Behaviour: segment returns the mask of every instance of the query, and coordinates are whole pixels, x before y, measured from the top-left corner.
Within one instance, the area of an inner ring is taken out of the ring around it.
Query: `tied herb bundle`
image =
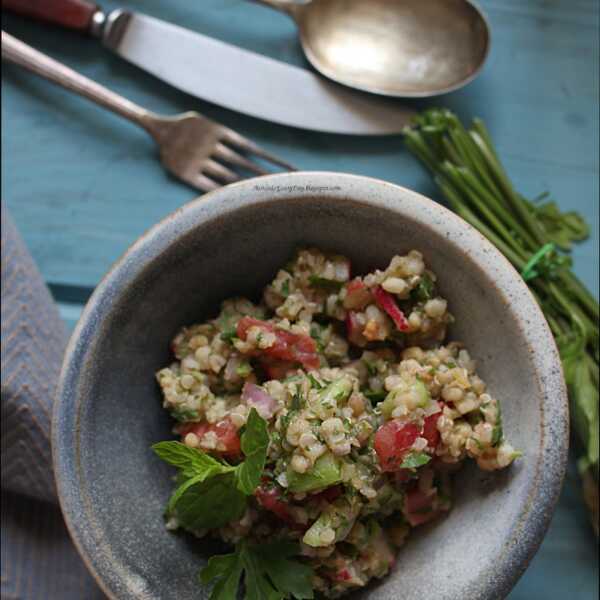
[[[555,203],[541,197],[534,201],[528,200],[514,189],[499,159],[485,125],[476,118],[468,130],[451,111],[433,108],[418,116],[413,125],[405,130],[405,144],[431,172],[453,211],[481,232],[506,256],[522,275],[542,308],[559,348],[570,399],[572,424],[580,443],[581,452],[578,464],[584,486],[584,497],[591,513],[593,527],[598,535],[599,379],[599,306],[597,301],[570,269],[571,260],[568,254],[573,242],[585,239],[589,232],[587,224],[576,212],[562,213]]]

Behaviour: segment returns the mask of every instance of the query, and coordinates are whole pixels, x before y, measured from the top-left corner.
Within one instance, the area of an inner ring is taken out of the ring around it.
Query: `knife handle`
[[[95,3],[84,0],[2,0],[2,9],[7,9],[20,15],[38,20],[55,24],[71,29],[86,32],[90,31],[93,27],[96,14],[104,16]]]

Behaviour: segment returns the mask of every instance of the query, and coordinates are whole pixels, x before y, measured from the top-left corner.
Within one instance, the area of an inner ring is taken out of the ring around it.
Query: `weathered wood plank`
[[[114,261],[140,233],[195,194],[167,177],[157,163],[153,146],[143,132],[96,107],[11,66],[3,68],[3,196],[46,278],[53,282],[93,286]],[[493,0],[484,3],[493,26],[493,51],[483,75],[466,89],[429,103],[449,105],[465,117],[477,114],[486,119],[518,187],[533,195],[549,188],[564,205],[582,210],[595,223],[598,219],[598,109],[597,36],[598,4],[594,2]],[[7,18],[4,27],[49,53],[150,108],[170,113],[194,107],[240,130],[302,168],[349,171],[384,178],[428,193],[432,186],[403,148],[399,137],[371,140],[314,134],[271,125],[209,105],[167,87],[77,35]],[[303,65],[292,25],[284,16],[241,0],[205,2],[201,8],[181,0],[168,3],[155,1],[129,3],[156,15],[288,61]],[[592,254],[598,238],[595,228],[595,239],[578,251],[578,271],[594,286],[599,282]]]
[[[92,105],[8,65],[2,73],[2,196],[57,298],[62,316],[72,329],[86,297],[112,263],[140,233],[195,194],[163,174],[151,144],[143,132]],[[598,290],[598,44],[599,2],[595,0],[487,0],[480,2],[489,15],[493,30],[493,46],[489,62],[481,77],[466,89],[425,104],[450,106],[465,118],[478,114],[487,121],[517,188],[532,196],[549,189],[563,207],[580,209],[593,223],[593,237],[575,250],[576,269],[592,289]],[[196,109],[239,130],[304,169],[326,169],[359,173],[390,180],[435,196],[431,182],[402,147],[401,138],[369,139],[313,134],[269,124],[221,109],[177,92],[110,55],[90,39],[9,18],[4,19],[3,28],[150,109],[167,112]],[[511,600],[553,599],[585,600],[598,597],[597,549],[581,504],[576,473],[573,464],[549,533],[527,573],[510,596]],[[131,7],[297,65],[305,65],[291,22],[285,16],[243,0],[205,0],[202,4],[181,0],[132,0],[128,3],[106,0],[104,8]]]

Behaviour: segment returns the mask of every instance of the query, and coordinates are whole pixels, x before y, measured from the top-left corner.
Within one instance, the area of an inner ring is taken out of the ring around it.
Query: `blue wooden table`
[[[142,232],[195,195],[187,187],[169,178],[159,166],[153,144],[144,132],[85,101],[12,66],[2,68],[2,195],[70,326],[76,322],[83,303],[110,265]],[[598,290],[598,123],[599,0],[486,0],[482,2],[492,25],[492,52],[483,74],[466,89],[427,102],[411,103],[417,107],[432,105],[449,106],[465,119],[478,115],[485,119],[517,188],[532,197],[548,189],[564,209],[578,209],[592,222],[592,237],[574,251],[576,271],[592,289]],[[208,104],[178,92],[108,53],[92,40],[7,16],[3,21],[3,29],[148,108],[165,114],[195,109],[245,134],[302,169],[347,171],[382,178],[439,198],[430,180],[404,148],[400,137],[380,138],[347,137],[304,132],[250,118]],[[511,595],[511,600],[559,599],[584,600],[598,597],[598,549],[581,503],[577,474],[571,465],[560,503],[547,536],[532,564]],[[169,0],[132,0],[119,3],[106,0],[104,8],[130,7],[299,66],[305,66],[292,23],[285,16],[243,0]]]

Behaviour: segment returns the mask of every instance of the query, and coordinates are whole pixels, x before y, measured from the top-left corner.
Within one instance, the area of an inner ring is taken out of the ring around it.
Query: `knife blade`
[[[160,79],[185,92],[226,108],[280,124],[306,129],[340,134],[379,135],[399,133],[416,112],[392,99],[382,98],[346,88],[312,72],[238,47],[137,12],[114,10],[107,15],[91,0],[2,0],[2,8],[27,16],[91,34],[101,39],[104,45],[123,58]]]
[[[391,101],[348,90],[311,72],[232,45],[140,13],[118,10],[108,15],[101,37],[104,45],[123,58],[160,79],[185,92],[221,106],[273,122],[300,128],[334,133],[371,135],[399,133],[415,112]]]

